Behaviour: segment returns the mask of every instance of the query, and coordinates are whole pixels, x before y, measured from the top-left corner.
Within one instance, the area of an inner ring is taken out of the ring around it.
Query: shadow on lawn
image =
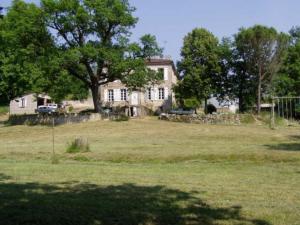
[[[291,135],[287,137],[293,141],[299,141],[297,142],[287,143],[273,144],[269,145],[265,145],[268,149],[273,150],[290,151],[300,151],[300,135]]]
[[[70,224],[79,225],[90,225],[94,224],[113,225],[140,225],[144,224],[165,225],[182,225],[186,224],[209,225],[218,224],[218,220],[230,222],[236,224],[269,225],[267,221],[250,219],[241,216],[241,207],[217,208],[210,206],[202,200],[194,196],[196,193],[188,193],[173,189],[169,189],[163,186],[139,186],[132,184],[126,184],[114,186],[106,186],[104,187],[91,184],[82,184],[74,183],[49,185],[34,183],[21,184],[4,182],[0,183],[0,218],[1,224],[9,225],[14,224],[20,224],[66,225]],[[3,182],[6,176],[1,175]]]
[[[299,151],[300,153],[300,143],[282,143],[278,144],[270,145],[266,145],[264,146],[271,150],[275,150],[288,151]]]

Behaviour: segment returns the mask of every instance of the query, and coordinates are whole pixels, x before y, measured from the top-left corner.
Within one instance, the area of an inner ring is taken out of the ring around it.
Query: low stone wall
[[[13,125],[52,125],[53,121],[53,117],[54,119],[54,124],[57,125],[68,124],[84,122],[91,121],[97,121],[102,119],[101,115],[96,113],[91,113],[89,114],[71,114],[49,115],[37,115],[39,114],[31,115],[12,115],[9,117],[8,124]]]
[[[195,115],[197,114],[191,115],[186,115],[166,114],[161,114],[159,118],[159,119],[164,120],[176,122],[196,123],[197,124],[221,124],[238,125],[241,123],[239,114],[217,114],[199,115]]]

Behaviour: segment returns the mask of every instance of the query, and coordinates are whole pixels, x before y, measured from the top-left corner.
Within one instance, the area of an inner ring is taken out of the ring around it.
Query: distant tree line
[[[194,99],[200,102],[204,102],[212,96],[222,99],[239,99],[239,110],[242,112],[255,108],[259,114],[261,110],[261,103],[269,101],[272,96],[300,96],[300,28],[296,27],[292,28],[289,33],[278,32],[275,28],[260,25],[256,25],[248,28],[242,28],[231,38],[224,38],[220,41],[208,30],[201,28],[196,28],[185,36],[181,53],[181,59],[178,63],[179,77],[180,81],[175,88],[177,98],[182,105],[186,99]]]

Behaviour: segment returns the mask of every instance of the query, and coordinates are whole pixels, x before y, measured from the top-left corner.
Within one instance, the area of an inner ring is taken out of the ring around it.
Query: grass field
[[[144,224],[149,225],[220,224],[271,225],[300,225],[300,127],[283,127],[273,130],[263,126],[221,126],[163,122],[153,118],[146,119],[121,122],[102,121],[60,126],[55,128],[55,151],[59,160],[59,164],[51,164],[52,140],[51,127],[33,126],[0,126],[0,224],[68,224],[85,225],[100,224],[117,225],[121,224],[130,225]],[[91,152],[71,154],[66,152],[67,145],[77,137],[88,138]]]

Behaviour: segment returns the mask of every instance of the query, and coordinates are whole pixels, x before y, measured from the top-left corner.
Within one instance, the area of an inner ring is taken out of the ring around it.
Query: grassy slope
[[[298,127],[284,128],[272,131],[266,127],[250,126],[225,126],[199,125],[163,122],[152,119],[146,119],[119,123],[106,121],[63,126],[55,128],[56,150],[61,159],[58,165],[50,165],[51,141],[51,128],[18,126],[12,127],[0,127],[0,199],[0,220],[8,224],[94,224],[251,224],[297,225],[300,220],[300,139]],[[66,144],[77,136],[88,137],[92,152],[76,155],[65,154]]]

